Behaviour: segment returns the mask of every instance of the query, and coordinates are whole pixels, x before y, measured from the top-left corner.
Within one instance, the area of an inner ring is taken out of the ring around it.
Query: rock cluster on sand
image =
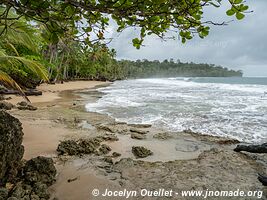
[[[9,114],[3,111],[0,111],[0,180],[0,200],[48,200],[50,196],[48,192],[48,187],[54,183],[56,174],[56,169],[53,164],[53,160],[50,158],[40,157],[34,158],[28,161],[23,164],[22,160],[24,149],[22,145],[22,141],[23,135],[21,124],[18,119],[14,118]]]
[[[130,132],[135,133],[141,134],[144,135],[148,133],[148,131],[146,131],[134,128],[132,128],[131,127]]]
[[[150,150],[144,147],[140,146],[133,146],[132,148],[132,152],[136,158],[144,158],[149,156],[153,154],[154,153]]]
[[[111,149],[108,145],[104,144],[101,145],[101,142],[106,141],[113,141],[118,139],[116,136],[108,134],[109,135],[101,136],[97,137],[88,139],[80,139],[76,141],[74,140],[69,140],[61,141],[57,149],[59,155],[74,155],[93,154],[99,155],[108,154],[111,150]]]
[[[17,108],[20,110],[33,110],[31,111],[37,110],[37,107],[34,106],[24,101],[17,103]]]
[[[24,147],[23,149],[22,142],[23,136],[22,127],[20,121],[9,114],[5,112],[0,110],[0,153],[1,151],[0,158],[0,186],[4,184],[8,181],[9,181],[13,180],[15,176],[16,178],[18,168],[21,164],[21,160],[23,156],[24,152]]]

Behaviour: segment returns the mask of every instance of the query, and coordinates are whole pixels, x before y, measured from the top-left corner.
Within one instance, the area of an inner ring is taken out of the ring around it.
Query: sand
[[[102,85],[108,84],[108,82],[92,81],[71,81],[69,82],[65,82],[62,84],[42,84],[36,88],[38,89],[36,90],[42,91],[44,95],[38,96],[32,96],[28,97],[33,104],[37,103],[50,102],[61,98],[59,97],[60,92],[65,91],[81,90],[93,88],[97,86]],[[25,100],[20,96],[8,95],[13,98],[8,102],[15,104],[19,102]]]

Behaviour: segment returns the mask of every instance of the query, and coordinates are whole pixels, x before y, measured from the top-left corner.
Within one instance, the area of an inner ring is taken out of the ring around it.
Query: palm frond
[[[19,95],[23,96],[23,99],[24,97],[26,101],[30,102],[30,101],[21,88],[8,74],[0,70],[0,81],[4,86],[16,89],[21,94]]]

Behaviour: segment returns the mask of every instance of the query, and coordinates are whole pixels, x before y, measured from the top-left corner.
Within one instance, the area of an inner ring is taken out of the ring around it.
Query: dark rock
[[[14,106],[14,105],[8,102],[4,101],[0,101],[0,109],[6,110],[10,110],[15,107]]]
[[[264,143],[260,145],[237,145],[237,147],[233,150],[237,152],[244,151],[252,153],[267,153],[267,143]]]
[[[0,101],[5,100],[4,96],[1,94],[0,95]]]
[[[17,104],[17,108],[20,110],[31,110],[32,111],[37,110],[37,107],[34,106],[24,101],[21,101],[23,102],[20,102]]]
[[[146,134],[150,131],[145,131],[133,128],[132,129],[131,127],[130,132],[141,134]]]
[[[104,161],[110,164],[113,164],[113,161],[111,157],[109,156],[110,157],[106,157],[105,156]]]
[[[121,154],[117,152],[113,152],[112,155],[114,157],[120,157],[121,155]]]
[[[138,146],[133,146],[132,148],[132,152],[136,158],[144,158],[149,156],[154,154],[153,153],[151,150],[144,148],[146,147]]]
[[[8,197],[8,190],[5,188],[0,188],[0,200],[3,200],[1,199],[6,200]]]
[[[14,197],[10,197],[6,200],[20,200],[18,198]]]
[[[18,168],[21,164],[21,160],[23,156],[24,152],[24,147],[22,146],[22,142],[23,136],[22,127],[20,121],[9,114],[5,112],[0,110],[0,153],[1,151],[0,158],[0,185],[5,185],[6,181],[11,181],[15,178],[17,174]]]
[[[40,198],[49,199],[50,195],[48,192],[48,188],[46,184],[40,183],[36,183],[34,186],[34,191],[36,195]]]
[[[61,141],[59,145],[58,146],[57,150],[60,156],[61,155],[65,154],[70,155],[77,155],[88,154],[92,154],[97,152],[97,148],[100,146],[100,142],[103,141],[99,138],[95,138],[93,139],[81,139],[77,141],[71,140]]]
[[[24,190],[23,185],[20,181],[18,184],[17,182],[17,185],[13,188],[12,193],[12,197],[17,197],[15,198],[21,199],[26,195],[26,191]]]
[[[258,179],[262,184],[263,186],[267,186],[267,176],[264,176],[260,174],[258,174]]]
[[[111,150],[111,149],[108,145],[104,144],[103,143],[99,149],[99,152],[102,154],[108,154]]]
[[[128,124],[129,126],[137,128],[149,128],[153,126],[150,124]]]
[[[68,183],[73,182],[79,179],[77,178],[79,177],[74,177],[76,178],[68,179],[67,181]]]
[[[108,141],[118,141],[119,140],[117,136],[113,134],[107,134],[103,136],[102,135],[103,140]]]
[[[53,184],[55,182],[56,170],[56,169],[51,158],[48,158],[40,156],[27,161],[23,169],[23,177],[25,180],[27,182],[31,184],[37,183],[39,184],[40,183],[45,184],[49,186]]]
[[[61,155],[65,154],[72,155],[79,155],[81,151],[82,153],[82,148],[78,145],[76,141],[72,140],[68,140],[64,141],[61,141],[57,148],[57,150],[60,156]]]
[[[146,136],[138,133],[132,133],[131,136],[132,139],[136,139],[141,140],[146,139]]]
[[[158,133],[153,136],[153,138],[157,139],[162,140],[172,139],[174,137],[169,133],[165,132],[163,133]]]

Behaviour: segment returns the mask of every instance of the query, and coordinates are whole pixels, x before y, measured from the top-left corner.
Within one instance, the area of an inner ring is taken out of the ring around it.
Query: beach
[[[52,196],[60,200],[85,199],[98,199],[92,196],[91,191],[96,188],[103,192],[107,189],[112,190],[124,189],[137,190],[144,188],[151,190],[160,188],[171,189],[178,191],[185,190],[229,190],[238,189],[246,191],[264,191],[263,187],[257,180],[257,173],[266,173],[266,156],[238,153],[233,151],[238,141],[222,137],[197,134],[191,131],[172,132],[149,125],[133,124],[115,121],[115,119],[107,115],[86,111],[85,105],[95,102],[104,95],[95,90],[98,87],[102,87],[112,84],[107,82],[85,81],[79,81],[53,85],[42,85],[37,89],[43,92],[43,96],[30,97],[31,103],[39,109],[35,111],[30,111],[13,109],[9,112],[22,122],[24,137],[23,144],[25,148],[24,158],[29,159],[40,155],[52,157],[58,171],[57,181],[50,189]],[[109,140],[101,142],[111,147],[111,151],[105,155],[88,155],[72,156],[66,155],[58,156],[56,150],[60,141],[96,138],[100,136],[116,137],[118,140]],[[154,154],[145,158],[137,159],[131,152],[132,146],[143,146],[151,150]],[[22,97],[13,97],[8,101],[14,104],[22,100]],[[145,137],[137,139],[132,137],[133,133],[144,133]],[[137,196],[132,199],[152,199],[149,197]],[[116,157],[110,157],[114,151],[122,155]],[[108,199],[118,199],[120,197],[109,197]],[[179,195],[175,199],[185,199]],[[165,199],[165,197],[152,198],[155,199]],[[251,197],[246,199],[256,199]]]

